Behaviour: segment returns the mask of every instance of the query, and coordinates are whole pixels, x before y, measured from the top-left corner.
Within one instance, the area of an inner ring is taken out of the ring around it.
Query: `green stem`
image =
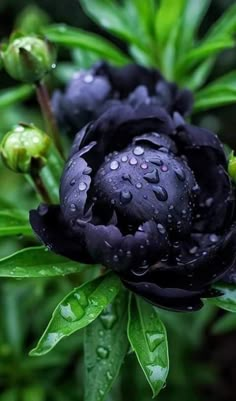
[[[57,124],[51,107],[49,95],[46,87],[45,84],[41,81],[36,84],[36,92],[38,101],[45,121],[47,132],[49,133],[53,140],[61,156],[63,157],[63,149],[62,147],[60,134],[58,130]]]

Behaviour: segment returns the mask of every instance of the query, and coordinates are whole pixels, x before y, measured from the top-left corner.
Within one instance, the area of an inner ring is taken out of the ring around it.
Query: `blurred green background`
[[[80,332],[65,340],[47,356],[38,358],[29,357],[28,353],[40,336],[57,302],[71,289],[81,281],[81,277],[73,276],[73,279],[64,277],[55,279],[19,280],[1,279],[0,286],[0,401],[66,401],[83,400],[83,365],[82,336]],[[201,311],[190,315],[161,312],[162,319],[166,323],[170,347],[170,373],[166,387],[159,396],[160,401],[235,401],[236,385],[236,317],[209,305]],[[43,19],[53,22],[61,22],[99,33],[105,37],[111,39],[109,34],[96,26],[84,15],[78,0],[52,2],[48,0],[31,2],[24,0],[0,0],[0,36],[1,40],[7,37],[18,24],[32,12],[31,6],[37,6],[42,14]],[[147,401],[151,400],[151,392],[132,354],[129,354],[110,397],[110,401],[132,400]],[[22,176],[12,173],[0,164],[0,208],[9,203],[26,210],[34,207],[38,202],[36,196]],[[200,113],[194,116],[194,122],[218,132],[224,142],[235,148],[236,106],[226,106],[216,110],[212,109],[206,113]],[[0,110],[0,138],[19,121],[30,122],[42,126],[42,120],[36,102],[34,98]],[[80,53],[75,51],[60,50],[59,55],[60,63],[49,84],[52,92],[54,87],[63,86],[73,71],[91,61],[82,60]],[[36,244],[36,240],[21,236],[14,238],[0,237],[0,257],[4,257],[22,247]],[[235,50],[226,50],[218,59],[210,79],[215,78],[231,70],[236,68]],[[200,34],[204,33],[207,28],[234,1],[230,0],[214,0],[203,22]],[[1,69],[0,74],[0,90],[17,84]],[[119,41],[114,42],[124,47]]]

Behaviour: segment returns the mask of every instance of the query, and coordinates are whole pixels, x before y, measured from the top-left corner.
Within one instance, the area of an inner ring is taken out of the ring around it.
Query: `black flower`
[[[112,67],[104,62],[100,62],[89,70],[77,72],[68,84],[64,94],[59,91],[55,91],[52,99],[52,103],[55,114],[60,125],[62,127],[72,134],[74,134],[90,121],[95,119],[100,115],[108,108],[114,105],[119,104],[119,100],[131,105],[137,105],[143,103],[155,104],[165,108],[171,113],[175,110],[184,115],[188,114],[191,110],[192,104],[192,96],[189,90],[179,90],[176,84],[166,82],[158,71],[135,65],[129,65],[122,68]]]
[[[35,231],[44,243],[54,251],[79,262],[100,263],[116,272],[127,287],[156,305],[173,310],[198,310],[202,305],[201,298],[215,296],[216,292],[210,289],[210,285],[225,275],[231,279],[236,253],[236,229],[234,225],[234,199],[223,147],[218,138],[208,130],[189,125],[184,120],[180,113],[186,111],[191,101],[188,92],[181,91],[163,81],[163,96],[150,95],[150,90],[160,74],[138,67],[132,66],[112,71],[123,78],[119,81],[123,99],[111,103],[97,119],[86,126],[77,134],[61,180],[59,206],[40,206],[38,210],[31,211],[31,223]],[[135,71],[137,75],[129,76],[128,71]],[[105,66],[108,71],[112,68]]]

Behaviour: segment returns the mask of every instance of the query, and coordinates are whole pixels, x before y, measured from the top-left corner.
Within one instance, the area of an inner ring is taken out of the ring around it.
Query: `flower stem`
[[[63,157],[63,150],[60,137],[60,133],[59,133],[56,121],[51,108],[50,100],[49,95],[45,84],[41,81],[36,84],[36,91],[37,97],[46,125],[47,130],[48,132],[51,136],[61,156]]]
[[[38,172],[34,171],[32,171],[29,177],[36,189],[38,193],[44,202],[48,204],[51,204],[51,200],[46,188]]]

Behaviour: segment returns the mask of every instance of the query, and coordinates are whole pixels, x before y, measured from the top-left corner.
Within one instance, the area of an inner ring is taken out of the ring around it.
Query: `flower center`
[[[153,149],[147,146],[134,145],[126,148],[120,152],[114,152],[106,157],[105,161],[96,174],[94,182],[94,194],[96,198],[96,204],[103,205],[104,216],[112,210],[116,212],[118,220],[123,227],[132,226],[136,227],[146,221],[153,220],[162,225],[170,231],[176,231],[185,233],[189,231],[192,223],[192,212],[194,205],[194,191],[193,189],[196,184],[192,171],[187,166],[185,161],[171,153],[165,148]]]

